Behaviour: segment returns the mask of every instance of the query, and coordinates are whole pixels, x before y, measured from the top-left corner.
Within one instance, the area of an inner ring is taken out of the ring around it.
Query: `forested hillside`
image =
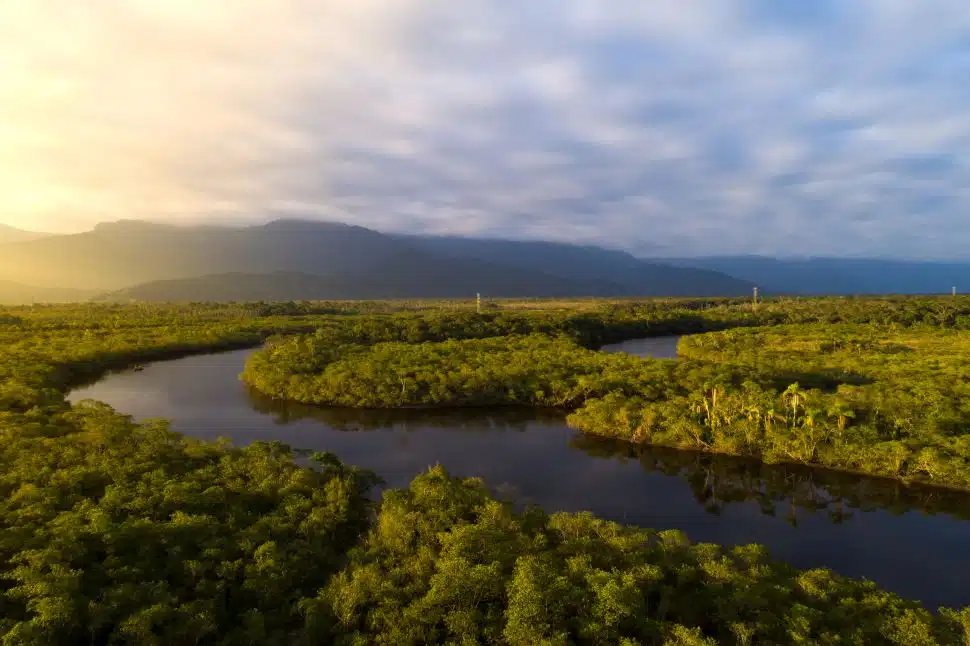
[[[38,232],[23,230],[0,223],[0,244],[15,242],[22,242],[47,237],[49,234]]]
[[[0,304],[7,305],[15,305],[29,303],[59,303],[82,302],[96,296],[98,292],[91,290],[83,290],[67,288],[39,287],[17,283],[10,281],[0,280]]]
[[[456,273],[441,270],[438,266],[417,259],[403,267],[382,269],[372,275],[340,275],[327,277],[295,272],[275,272],[267,274],[230,273],[144,283],[97,296],[99,301],[184,302],[276,301],[285,300],[323,300],[413,298],[445,298],[482,293],[507,297],[528,297],[532,296],[559,297],[604,293],[623,293],[624,289],[617,285],[586,280],[577,281],[504,267],[456,261]]]
[[[470,297],[479,292],[492,297],[525,296],[706,296],[749,294],[750,284],[718,273],[652,265],[627,258],[608,271],[568,272],[562,262],[509,263],[507,258],[487,258],[466,254],[446,254],[404,238],[339,223],[280,220],[262,226],[240,227],[180,227],[127,220],[99,225],[93,231],[4,245],[0,254],[0,278],[46,287],[94,289],[111,292],[110,299],[155,301],[452,297]],[[597,259],[607,252],[576,247],[572,253]]]
[[[469,297],[479,292],[491,297],[640,296],[741,296],[759,286],[762,294],[819,295],[829,294],[948,293],[952,287],[970,292],[970,263],[829,258],[781,259],[758,257],[720,257],[640,259],[623,251],[587,246],[544,242],[413,235],[391,235],[340,223],[280,220],[262,226],[182,227],[128,220],[98,225],[93,231],[72,235],[50,236],[0,228],[0,280],[10,287],[0,287],[0,302],[62,301],[99,295],[103,300],[160,302]],[[61,292],[42,293],[44,288],[58,288]],[[13,289],[13,285],[31,285],[29,289]]]
[[[444,255],[477,259],[533,271],[541,271],[576,281],[605,281],[622,287],[624,294],[643,296],[668,295],[700,296],[711,295],[736,295],[750,293],[752,285],[741,291],[736,279],[723,272],[704,269],[681,267],[638,259],[627,252],[604,248],[537,241],[525,241],[434,236],[405,236],[405,240]],[[677,293],[671,292],[669,286],[677,285]]]
[[[723,272],[740,279],[750,281],[776,294],[829,295],[838,294],[949,294],[953,286],[960,292],[970,292],[970,262],[912,261],[869,258],[818,258],[792,259],[751,256],[724,257],[663,258],[656,261],[679,266]]]

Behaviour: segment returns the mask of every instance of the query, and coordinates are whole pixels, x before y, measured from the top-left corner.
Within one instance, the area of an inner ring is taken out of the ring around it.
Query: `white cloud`
[[[915,0],[795,3],[753,0],[658,3],[566,0],[505,3],[498,0],[241,0],[232,4],[161,0],[108,1],[11,0],[0,7],[0,220],[43,228],[73,228],[116,217],[195,220],[232,216],[258,221],[284,209],[310,216],[333,217],[379,228],[573,239],[636,248],[656,242],[672,253],[786,252],[962,255],[970,238],[970,229],[958,226],[970,207],[968,153],[970,141],[970,9],[957,0],[928,4]]]

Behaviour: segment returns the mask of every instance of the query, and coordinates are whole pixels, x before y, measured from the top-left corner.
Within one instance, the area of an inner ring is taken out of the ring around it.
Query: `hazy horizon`
[[[596,244],[579,241],[558,241],[541,238],[518,237],[513,234],[498,235],[485,232],[477,234],[441,234],[414,232],[397,233],[380,231],[370,228],[370,230],[398,236],[436,237],[530,243],[529,242],[576,245],[630,253],[639,259],[660,261],[667,259],[758,258],[787,261],[829,260],[866,260],[908,263],[970,263],[970,253],[941,257],[926,257],[901,255],[847,254],[838,255],[783,253],[768,254],[764,253],[692,253],[672,254],[659,247],[649,251],[638,251],[625,248],[619,244]],[[221,219],[213,222],[203,219],[199,221],[185,221],[143,220],[135,218],[125,218],[97,222],[89,227],[67,232],[39,231],[19,228],[0,222],[0,227],[8,226],[24,232],[41,234],[45,236],[74,235],[93,231],[99,226],[131,222],[172,227],[185,230],[200,228],[233,229],[260,228],[280,221],[301,221],[313,223],[362,226],[336,220],[328,220],[284,216],[267,218],[259,220]]]
[[[527,6],[475,0],[457,5],[434,0],[299,0],[268,4],[245,0],[226,8],[179,0],[75,5],[49,0],[0,7],[0,222],[23,229],[57,233],[86,231],[98,222],[131,219],[179,223],[256,224],[276,213],[356,224],[382,231],[573,242],[665,255],[855,256],[953,259],[967,256],[970,228],[961,225],[970,204],[970,7],[952,0],[843,3],[741,0],[644,6],[641,2],[538,1]]]

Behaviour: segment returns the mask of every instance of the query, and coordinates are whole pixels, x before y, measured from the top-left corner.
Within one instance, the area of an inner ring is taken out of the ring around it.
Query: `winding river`
[[[512,409],[448,411],[362,411],[325,409],[271,402],[249,391],[237,377],[252,349],[153,363],[142,370],[111,374],[99,382],[71,392],[70,400],[97,399],[139,419],[167,417],[175,430],[198,438],[226,437],[240,446],[255,440],[279,440],[296,448],[333,451],[344,461],[377,471],[391,486],[405,486],[414,475],[439,462],[456,476],[480,476],[500,495],[516,502],[538,504],[550,511],[590,511],[603,518],[649,527],[682,529],[694,540],[727,544],[762,543],[776,557],[800,568],[827,567],[849,576],[870,578],[883,587],[931,606],[970,606],[970,590],[965,575],[970,568],[970,497],[964,494],[806,469],[764,466],[754,462],[642,447],[584,436],[566,427],[561,414]],[[676,357],[676,338],[634,340],[602,349],[657,357]]]

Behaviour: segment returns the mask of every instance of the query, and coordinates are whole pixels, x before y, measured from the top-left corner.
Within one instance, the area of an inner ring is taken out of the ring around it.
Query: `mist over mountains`
[[[181,227],[134,221],[101,224],[91,231],[3,245],[0,249],[0,278],[41,287],[107,291],[105,298],[121,300],[247,300],[436,297],[473,297],[477,292],[490,297],[641,296],[735,295],[750,292],[751,284],[714,271],[674,267],[641,261],[623,252],[550,243],[529,243],[395,236],[348,224],[280,219],[257,227]]]
[[[16,305],[38,303],[60,303],[81,302],[89,300],[98,296],[100,292],[93,290],[84,290],[68,288],[40,287],[0,279],[0,305]]]
[[[757,284],[770,293],[811,295],[848,294],[930,294],[949,293],[954,286],[961,292],[970,292],[970,262],[893,260],[889,259],[815,257],[811,258],[785,259],[757,256],[725,256],[693,258],[661,258],[657,262],[682,267],[700,268],[724,273]]]
[[[59,302],[94,298],[98,300],[189,301],[416,298],[471,298],[478,292],[487,297],[572,297],[723,296],[746,295],[758,284],[764,294],[807,294],[946,293],[952,286],[970,292],[970,263],[828,258],[784,259],[750,256],[642,259],[623,251],[561,243],[438,236],[387,234],[343,223],[283,219],[257,226],[176,226],[129,220],[100,224],[89,232],[67,235],[45,235],[0,226],[0,303]]]
[[[52,234],[23,230],[0,223],[0,244],[16,242],[23,242],[47,237]]]

